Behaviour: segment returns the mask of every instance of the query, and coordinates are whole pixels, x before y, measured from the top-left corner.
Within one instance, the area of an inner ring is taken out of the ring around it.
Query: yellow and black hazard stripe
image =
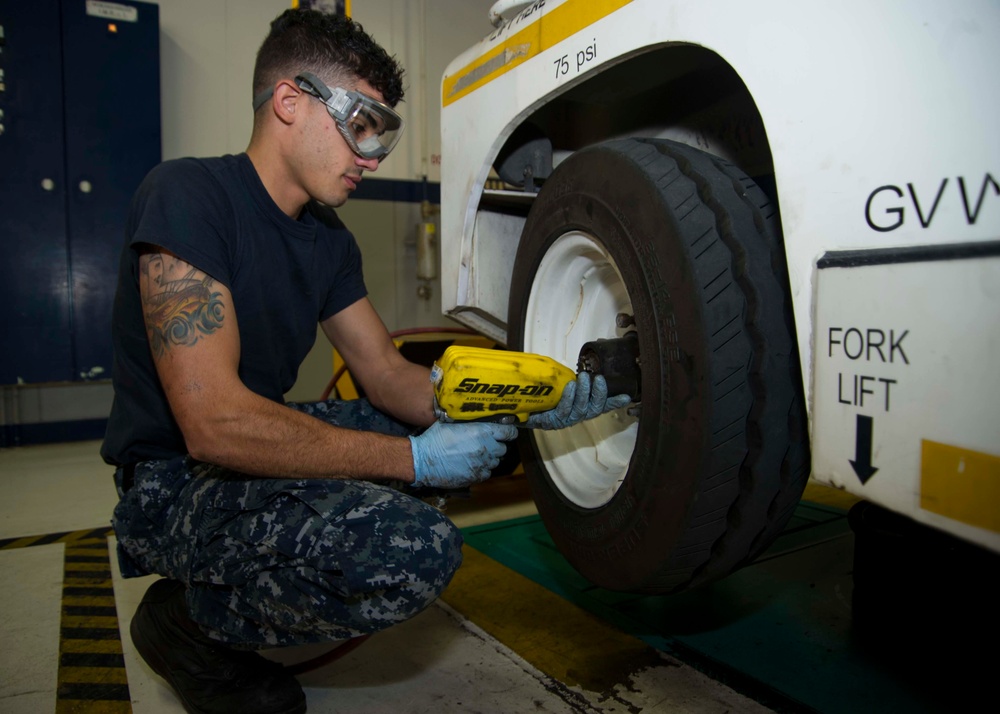
[[[56,714],[122,714],[131,712],[131,699],[127,680],[113,587],[108,540],[110,527],[29,537],[0,540],[0,550],[63,543],[65,547],[61,618]]]

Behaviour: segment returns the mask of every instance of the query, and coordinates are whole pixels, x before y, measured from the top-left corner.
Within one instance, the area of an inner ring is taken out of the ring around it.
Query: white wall
[[[452,59],[492,31],[487,15],[495,0],[352,0],[352,16],[381,44],[402,63],[405,69],[406,98],[400,108],[408,124],[399,146],[380,169],[379,174],[402,179],[416,179],[425,175],[432,181],[440,181],[440,170],[433,157],[440,157],[440,137],[441,81],[445,68]]]
[[[255,54],[268,29],[269,22],[291,4],[287,0],[157,0],[160,12],[162,128],[164,160],[184,156],[209,156],[243,151],[247,145],[252,127],[251,86]]]
[[[163,136],[163,157],[206,156],[244,151],[252,129],[251,88],[253,65],[257,49],[268,31],[269,22],[292,4],[289,0],[151,0],[160,6],[161,73]],[[379,170],[378,177],[416,180],[425,175],[432,181],[439,181],[439,172],[432,158],[440,155],[440,81],[448,62],[491,31],[486,15],[494,0],[352,0],[352,16],[405,67],[406,98],[399,108],[408,123],[399,146]]]

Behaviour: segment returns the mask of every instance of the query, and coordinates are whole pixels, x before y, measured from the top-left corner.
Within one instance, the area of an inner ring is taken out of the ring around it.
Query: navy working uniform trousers
[[[114,474],[120,499],[112,521],[118,541],[120,563],[125,577],[156,573],[188,584],[187,601],[190,617],[213,639],[256,648],[341,640],[375,632],[412,617],[438,598],[461,562],[462,535],[442,513],[406,493],[381,484],[347,479],[282,479],[251,477],[182,456],[170,460],[138,462],[131,470],[130,484],[122,467]],[[411,432],[361,399],[287,405],[338,426],[404,436]]]

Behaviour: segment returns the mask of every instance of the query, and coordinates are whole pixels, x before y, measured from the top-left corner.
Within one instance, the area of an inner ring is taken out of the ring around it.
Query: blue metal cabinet
[[[3,307],[3,337],[0,352],[0,384],[70,378],[72,367],[69,313],[65,163],[63,143],[62,59],[60,35],[60,8],[57,0],[43,0],[31,4],[5,0],[0,5],[0,24],[3,28],[3,44],[0,48],[0,67],[3,71],[3,89],[0,93],[0,123],[5,128],[0,136],[0,303]]]
[[[0,103],[0,302],[4,307],[3,340],[0,352],[0,384],[33,383],[109,377],[111,360],[111,307],[129,200],[146,172],[161,159],[158,6],[149,3],[84,0],[0,0],[0,67],[3,71]]]

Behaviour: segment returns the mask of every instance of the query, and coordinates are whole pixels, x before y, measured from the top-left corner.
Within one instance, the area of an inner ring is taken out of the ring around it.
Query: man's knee
[[[437,595],[442,591],[462,563],[462,553],[463,537],[460,530],[441,512],[428,506],[422,517],[421,531],[429,535],[424,537],[425,543],[438,557],[434,571],[440,575],[434,580],[435,584],[439,583]],[[423,560],[421,550],[417,549],[414,553],[414,560],[419,563]],[[416,542],[423,540],[417,537]]]
[[[437,510],[403,492],[365,482],[309,481],[270,485],[282,487],[269,499],[242,499],[259,503],[259,510],[219,524],[200,551],[199,566],[194,569],[194,581],[238,587],[226,596],[225,609],[234,610],[233,597],[246,609],[244,616],[266,625],[268,644],[334,639],[377,631],[415,616],[440,596],[462,562],[462,534],[449,519]],[[237,639],[247,636],[241,623],[214,624],[215,629]],[[198,622],[209,624],[207,615]]]
[[[377,569],[383,565],[386,578],[385,585],[392,585],[392,580],[411,583],[416,586],[433,589],[435,598],[444,589],[462,562],[463,535],[444,514],[420,501],[401,495],[402,502],[394,512],[394,518],[383,522],[383,550],[381,554],[373,554],[371,561]],[[374,576],[368,583],[377,583],[379,576]]]
[[[283,613],[271,612],[269,619],[290,631],[307,632],[330,639],[373,633],[403,622],[415,616],[437,600],[449,583],[462,561],[462,533],[441,512],[398,492],[390,505],[367,515],[379,521],[358,530],[369,535],[355,542],[349,557],[340,560],[336,568],[330,569],[320,559],[316,582],[302,582],[303,571],[296,571],[294,575],[286,571],[278,577],[294,577],[297,581],[294,588],[264,588],[268,592],[309,593],[309,608],[303,608],[301,603],[286,603],[276,607]]]
[[[343,488],[352,495],[345,499],[342,494],[309,498],[309,518],[305,521],[293,521],[286,530],[295,533],[297,543],[310,543],[303,558],[320,579],[322,589],[333,588],[346,602],[367,600],[390,604],[390,609],[398,609],[405,619],[429,604],[441,594],[462,562],[462,534],[444,514],[404,492],[366,482],[350,482],[343,484],[326,484],[332,493]],[[293,544],[287,543],[285,549],[291,554]]]

